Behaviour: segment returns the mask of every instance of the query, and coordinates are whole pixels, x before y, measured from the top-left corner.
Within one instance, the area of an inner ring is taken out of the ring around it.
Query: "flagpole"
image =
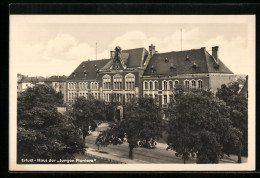
[[[97,59],[97,41],[96,43],[96,61]]]
[[[182,50],[182,28],[180,29],[181,35],[181,52]]]

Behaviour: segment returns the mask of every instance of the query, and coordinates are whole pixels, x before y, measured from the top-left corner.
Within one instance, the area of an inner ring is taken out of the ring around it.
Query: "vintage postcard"
[[[250,15],[10,15],[10,61],[9,152],[9,171],[251,171],[255,169],[255,15]]]

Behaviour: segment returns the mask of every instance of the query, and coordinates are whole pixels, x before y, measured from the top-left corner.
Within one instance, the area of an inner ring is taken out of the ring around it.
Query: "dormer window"
[[[215,63],[214,66],[215,69],[219,69],[219,64]]]
[[[151,73],[154,73],[154,66],[152,64],[151,69]]]
[[[97,68],[96,64],[95,66],[94,64],[94,68]]]
[[[195,60],[192,66],[195,70],[196,68],[197,70],[198,66],[195,62]]]
[[[85,68],[85,65],[83,65],[82,68]]]
[[[164,61],[165,61],[165,63],[169,62],[169,61],[166,57]]]
[[[172,72],[176,69],[173,64],[172,62],[170,68],[171,72]]]
[[[187,55],[185,60],[188,61],[189,59],[189,55]]]
[[[84,75],[87,76],[87,72],[88,71],[84,70]]]
[[[96,73],[97,77],[99,74],[99,70],[97,68]]]
[[[73,72],[73,76],[75,77],[76,76],[76,72]]]

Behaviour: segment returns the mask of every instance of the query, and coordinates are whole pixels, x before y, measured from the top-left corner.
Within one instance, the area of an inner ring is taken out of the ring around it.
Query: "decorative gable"
[[[124,68],[121,63],[121,62],[117,60],[115,61],[114,61],[110,68],[112,70],[123,70]]]
[[[127,61],[129,54],[125,53],[121,53],[121,49],[118,45],[115,49],[115,54],[116,55],[112,56],[113,60],[111,65],[110,68],[112,70],[123,70],[127,68]]]

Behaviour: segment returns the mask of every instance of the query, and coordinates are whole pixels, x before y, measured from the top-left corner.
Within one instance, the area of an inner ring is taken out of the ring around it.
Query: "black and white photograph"
[[[10,15],[10,67],[9,72],[10,90],[9,147],[9,165],[11,171],[211,171],[249,171],[255,168],[255,15],[249,15]]]

